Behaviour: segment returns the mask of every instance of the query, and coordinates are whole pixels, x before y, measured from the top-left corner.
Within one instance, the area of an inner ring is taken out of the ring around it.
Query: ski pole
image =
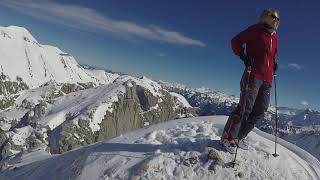
[[[275,116],[276,121],[275,134],[275,153],[271,155],[273,155],[275,157],[279,156],[279,153],[278,155],[276,151],[277,149],[277,136],[278,126],[278,122],[277,107],[277,93],[276,89],[277,91],[276,84],[276,76],[277,76],[275,72],[274,74],[274,78],[275,94],[275,114],[276,118]]]
[[[249,85],[250,76],[251,72],[251,67],[250,65],[247,69],[247,73],[248,73],[246,84],[245,89],[244,99],[242,112],[240,122],[244,121],[243,120],[244,114],[245,114],[246,102],[247,96]],[[232,163],[232,164],[233,169],[236,163],[236,159],[239,146],[238,145],[239,142],[235,144],[237,145],[236,151],[233,162]]]

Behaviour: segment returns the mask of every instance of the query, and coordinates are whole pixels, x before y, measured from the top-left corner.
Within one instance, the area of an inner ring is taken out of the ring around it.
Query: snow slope
[[[92,111],[93,115],[92,119],[89,125],[93,132],[100,130],[99,124],[102,120],[107,111],[112,112],[112,104],[118,100],[118,95],[123,95],[126,91],[124,86],[120,83],[115,83],[107,85],[102,85],[95,88],[92,88],[81,91],[75,93],[71,93],[60,98],[56,100],[54,104],[49,110],[45,118],[41,119],[39,123],[44,126],[48,126],[51,130],[55,128],[65,121],[68,115],[76,118],[72,119],[77,125],[80,118],[86,119],[91,119],[82,117],[83,116],[89,116],[88,113],[83,114],[80,112]]]
[[[189,107],[187,108],[192,107],[185,98],[181,95],[177,93],[171,92],[170,93],[171,95],[177,98],[180,103],[181,101],[181,104],[185,107]]]
[[[21,157],[17,157],[6,164],[10,168],[0,173],[0,179],[117,179],[286,179],[290,180],[319,179],[320,175],[320,164],[318,160],[305,151],[291,144],[280,139],[278,147],[279,157],[275,158],[271,155],[274,150],[273,136],[256,129],[249,136],[250,147],[248,151],[239,150],[238,158],[239,164],[234,169],[229,166],[229,162],[232,161],[233,155],[224,152],[219,143],[220,134],[227,117],[225,116],[213,116],[209,117],[203,117],[175,120],[131,132],[110,140],[79,148],[60,155],[53,156],[43,153],[34,153],[34,159],[31,154],[25,155]],[[207,153],[214,150],[219,158],[214,160],[207,157]],[[215,168],[210,168],[212,164]]]
[[[0,74],[1,72],[10,77],[11,80],[16,80],[17,77],[22,78],[25,83],[31,88],[35,88],[49,81],[55,81],[59,83],[83,83],[92,82],[97,84],[102,83],[108,83],[115,79],[118,75],[114,75],[101,71],[91,71],[83,69],[74,58],[73,56],[60,50],[59,48],[47,45],[42,45],[33,37],[29,31],[22,27],[13,26],[5,27],[0,26]]]

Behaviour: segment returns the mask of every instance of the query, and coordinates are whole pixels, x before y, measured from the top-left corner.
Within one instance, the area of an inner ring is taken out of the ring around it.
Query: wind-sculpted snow
[[[187,119],[182,119],[159,124],[125,134],[113,139],[77,149],[60,155],[51,157],[45,154],[41,156],[34,154],[36,160],[31,160],[30,155],[8,163],[9,168],[0,174],[0,178],[21,179],[139,179],[231,179],[245,179],[306,180],[319,179],[320,173],[320,165],[318,160],[309,154],[297,147],[289,143],[282,140],[279,141],[278,150],[279,157],[273,157],[274,147],[274,143],[271,136],[255,129],[249,136],[250,147],[248,151],[239,150],[238,159],[238,164],[234,169],[229,166],[234,156],[225,152],[219,143],[220,135],[223,126],[226,120],[227,116],[212,116]]]

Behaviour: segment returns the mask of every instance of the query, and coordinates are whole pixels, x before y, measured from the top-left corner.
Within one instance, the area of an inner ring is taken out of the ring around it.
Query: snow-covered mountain
[[[41,44],[34,38],[28,30],[22,27],[13,26],[5,27],[0,26],[0,109],[6,109],[13,105],[16,97],[13,97],[20,91],[39,87],[50,82],[70,84],[78,84],[78,86],[87,87],[91,87],[103,84],[107,84],[112,82],[120,75],[115,73],[108,73],[102,70],[88,70],[81,67],[71,55],[62,51],[57,47]]]
[[[301,126],[309,126],[320,125],[320,112],[313,110],[308,108],[304,111],[297,114],[290,119],[292,125]]]
[[[302,112],[304,110],[299,109],[284,107],[278,107],[278,112],[281,114],[286,114],[290,116],[291,115],[296,115]]]
[[[198,88],[193,88],[182,84],[166,82],[160,80],[156,82],[159,82],[162,86],[163,88],[169,91],[178,93],[184,96],[190,104],[191,106],[199,108],[198,109],[198,114],[202,116],[205,115],[215,115],[213,114],[222,115],[228,115],[236,106],[239,100],[239,98],[233,95],[228,95],[224,93],[218,91],[214,91],[204,87]]]
[[[22,77],[22,81],[26,83],[29,88],[35,88],[49,81],[55,81],[59,83],[87,83],[89,82],[100,83],[90,72],[84,70],[76,61],[73,56],[60,50],[59,48],[47,45],[40,44],[31,34],[29,31],[24,28],[15,26],[3,27],[0,26],[0,57],[1,73],[8,76],[12,81]]]
[[[167,120],[196,115],[195,111],[182,96],[164,90],[158,83],[145,77],[141,78],[93,69],[80,66],[72,56],[52,46],[40,44],[25,28],[11,26],[9,27],[0,27],[0,64],[1,68],[0,89],[0,160],[9,159],[20,153],[27,153],[39,150],[44,150],[54,153],[61,153],[77,147],[114,137],[131,130],[144,127]]]
[[[240,149],[237,158],[238,165],[232,168],[230,163],[234,156],[224,151],[219,144],[220,136],[223,126],[227,118],[226,116],[208,116],[188,119],[182,119],[159,124],[143,129],[131,132],[110,140],[79,148],[75,150],[59,155],[52,156],[44,152],[33,153],[16,157],[6,162],[4,166],[5,170],[0,175],[0,179],[28,179],[32,180],[43,179],[161,179],[197,179],[201,180],[212,179],[230,180],[243,179],[312,180],[317,180],[320,176],[320,164],[318,160],[305,151],[291,144],[280,139],[278,147],[278,157],[273,157],[274,149],[273,137],[256,129],[248,135],[250,144],[248,152]]]

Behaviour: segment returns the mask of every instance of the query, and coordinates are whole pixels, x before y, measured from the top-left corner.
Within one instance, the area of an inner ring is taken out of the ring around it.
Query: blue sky
[[[230,41],[233,36],[250,25],[256,23],[261,12],[264,8],[273,7],[280,11],[281,23],[278,31],[279,41],[279,48],[278,60],[280,67],[278,74],[278,105],[285,106],[303,108],[309,107],[320,110],[320,85],[319,81],[320,73],[319,49],[320,29],[318,8],[320,4],[317,0],[304,2],[300,1],[234,1],[230,2],[206,0],[199,1],[193,0],[176,1],[162,0],[155,1],[145,0],[133,1],[105,0],[76,1],[66,0],[0,0],[0,26],[16,25],[25,27],[43,44],[48,44],[56,46],[76,57],[78,62],[136,75],[144,75],[154,79],[183,83],[195,87],[204,86],[231,94],[239,95],[239,82],[243,69],[242,62],[231,52]]]

